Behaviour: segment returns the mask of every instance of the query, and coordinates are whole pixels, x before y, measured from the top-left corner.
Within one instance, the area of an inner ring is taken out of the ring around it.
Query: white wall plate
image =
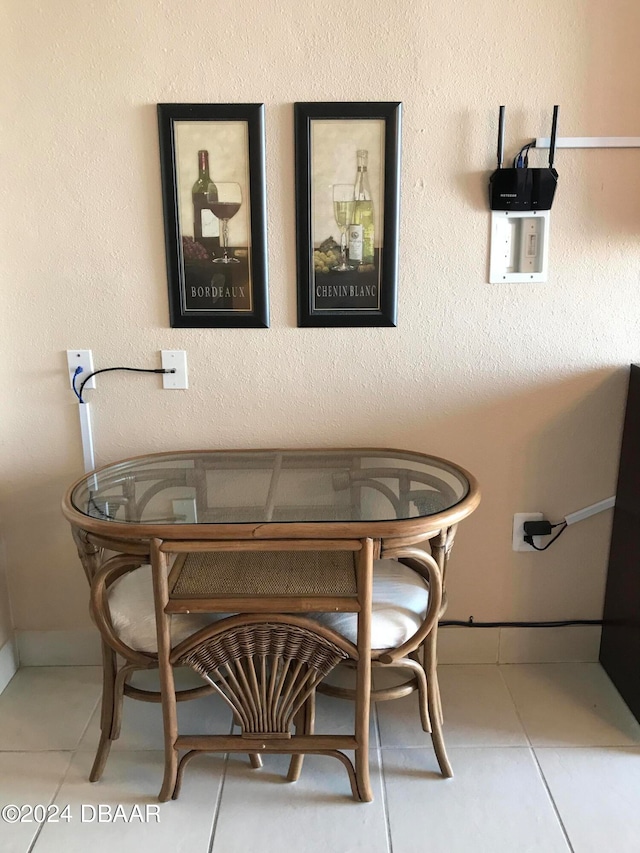
[[[546,282],[548,274],[549,237],[550,211],[491,211],[490,263],[489,276],[489,283],[520,282]]]

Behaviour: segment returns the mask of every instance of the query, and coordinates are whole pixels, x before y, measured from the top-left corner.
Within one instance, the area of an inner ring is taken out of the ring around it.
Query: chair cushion
[[[423,622],[428,604],[428,588],[426,582],[417,572],[394,560],[374,560],[373,573],[373,595],[371,633],[371,649],[396,648],[404,643],[413,635]],[[319,622],[336,631],[355,644],[357,639],[357,613],[332,612],[314,615]]]
[[[157,653],[157,641],[151,565],[145,564],[121,577],[110,586],[108,592],[109,607],[113,626],[117,634],[123,642],[135,650],[153,653]],[[176,645],[200,629],[222,618],[223,614],[170,614],[172,647]]]

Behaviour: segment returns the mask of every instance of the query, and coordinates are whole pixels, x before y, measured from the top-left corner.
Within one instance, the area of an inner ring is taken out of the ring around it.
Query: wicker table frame
[[[103,691],[100,742],[91,775],[92,782],[100,777],[112,742],[119,734],[123,694],[145,701],[162,701],[165,738],[165,772],[159,800],[177,797],[184,768],[194,755],[204,751],[249,752],[253,766],[260,766],[260,752],[289,752],[292,756],[288,779],[298,779],[304,753],[320,753],[339,758],[347,768],[354,797],[364,802],[372,799],[368,763],[369,698],[388,699],[419,689],[421,724],[431,735],[442,774],[452,776],[442,733],[442,711],[437,676],[437,625],[446,607],[446,569],[458,523],[474,511],[480,500],[479,486],[471,474],[458,468],[469,484],[468,494],[452,508],[435,514],[392,521],[350,521],[189,524],[150,524],[94,518],[78,511],[70,500],[73,490],[85,477],[72,484],[63,501],[63,512],[71,524],[74,539],[91,588],[91,610],[102,637],[103,661]],[[296,716],[296,734],[284,739],[279,732],[221,736],[179,736],[174,702],[216,690],[214,682],[196,690],[175,692],[173,666],[184,661],[185,655],[214,641],[218,629],[207,629],[174,649],[170,647],[169,618],[170,612],[251,612],[230,627],[240,629],[242,624],[286,624],[284,630],[308,630],[341,650],[343,657],[352,659],[357,670],[356,693],[330,688],[328,692],[356,699],[356,720],[354,736],[313,735],[314,687]],[[239,550],[272,551],[358,551],[357,607],[333,596],[308,598],[257,597],[251,602],[229,598],[223,604],[210,599],[188,600],[180,606],[170,596],[166,556],[171,553],[233,552]],[[419,631],[403,647],[370,652],[372,561],[380,556],[399,559],[424,575],[430,590],[428,613]],[[133,650],[119,639],[109,619],[106,590],[117,578],[149,561],[153,570],[158,636],[158,655]],[[355,646],[302,616],[283,617],[283,613],[303,613],[314,609],[358,611],[358,642]],[[411,676],[405,685],[371,693],[371,666],[403,666]],[[133,671],[156,667],[160,670],[161,694],[140,690],[127,683]],[[341,750],[345,749],[355,750],[355,767]],[[126,660],[118,671],[116,653]],[[116,551],[116,556],[105,560],[105,551]],[[188,750],[179,765],[178,750]]]

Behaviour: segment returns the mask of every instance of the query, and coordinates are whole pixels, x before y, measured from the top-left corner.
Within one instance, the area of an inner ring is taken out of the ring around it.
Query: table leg
[[[439,567],[441,572],[443,588],[443,599],[446,595],[446,572],[457,529],[457,524],[444,529],[430,541],[431,553]],[[438,717],[442,726],[443,720],[443,714],[437,674],[437,626],[426,639],[423,650],[426,672],[431,666],[435,674],[433,681],[433,689],[432,710]],[[426,661],[433,661],[428,665]]]
[[[89,778],[91,782],[97,781],[101,778],[109,753],[112,741],[112,729],[114,716],[115,696],[115,683],[117,663],[114,651],[102,640],[101,644],[103,675],[103,683],[101,705],[101,733],[98,747]],[[88,541],[86,532],[72,525],[72,534],[82,566],[90,584],[101,566],[103,555],[103,549]]]
[[[457,529],[457,525],[453,525],[440,531],[437,536],[429,540],[431,553],[439,568],[442,576],[443,588],[445,588],[446,580],[446,571],[450,555],[454,542],[455,536]]]
[[[453,777],[453,771],[446,752],[442,727],[443,721],[442,709],[437,674],[437,631],[439,627],[435,624],[424,646],[424,664],[427,680],[427,696],[432,728],[431,736],[435,752],[442,775],[447,778]]]
[[[429,706],[434,723],[432,738],[439,765],[444,776],[451,778],[453,773],[446,751],[442,732],[443,718],[443,712],[437,672],[437,639],[438,625],[436,624],[424,643],[423,654],[424,666],[427,676]],[[443,596],[445,592],[445,585],[446,571],[457,528],[457,524],[443,530],[430,541],[431,553],[439,567],[441,572],[443,585]]]
[[[95,545],[88,541],[86,532],[76,527],[72,526],[72,534],[77,550],[78,555],[90,585],[102,563],[103,553],[103,549]]]
[[[151,543],[151,553],[158,648],[158,659],[163,716],[165,759],[164,777],[159,796],[160,802],[165,802],[173,796],[176,786],[178,767],[178,752],[175,745],[178,734],[174,676],[170,660],[171,643],[170,628],[170,616],[164,611],[169,601],[167,555],[160,550],[161,540],[155,539]]]
[[[364,802],[372,802],[373,796],[370,782],[369,765],[369,732],[371,681],[371,622],[374,542],[367,538],[363,543],[363,548],[358,554],[357,562],[359,602],[357,646],[359,657],[357,665],[356,686],[355,734],[358,745],[355,751],[355,771],[360,799]]]

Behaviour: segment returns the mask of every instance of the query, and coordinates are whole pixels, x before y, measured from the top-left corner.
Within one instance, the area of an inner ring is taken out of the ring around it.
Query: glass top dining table
[[[411,674],[411,680],[383,693],[387,699],[413,691],[417,662],[406,657],[425,641],[423,685],[423,719],[430,717],[432,736],[442,774],[451,776],[441,731],[436,668],[436,625],[446,606],[445,571],[458,523],[472,513],[481,499],[475,478],[456,464],[423,453],[375,448],[303,449],[162,452],[116,462],[82,476],[68,489],[62,504],[91,588],[92,613],[103,639],[103,706],[101,738],[91,778],[99,778],[113,738],[118,690],[140,699],[150,698],[126,683],[126,674],[140,668],[159,667],[165,743],[165,771],[159,801],[178,796],[185,762],[200,751],[234,751],[259,752],[318,753],[336,756],[349,768],[354,798],[369,802],[373,797],[368,770],[372,655],[382,664],[402,661]],[[178,728],[173,666],[183,661],[187,641],[213,655],[213,635],[229,630],[236,649],[235,624],[258,625],[274,630],[305,631],[313,641],[347,642],[306,617],[311,612],[357,614],[357,638],[344,654],[356,668],[354,731],[352,735],[314,735],[311,710],[302,733],[274,734],[261,715],[256,737],[249,722],[247,736],[181,735]],[[398,559],[422,576],[430,591],[423,625],[393,650],[371,651],[371,630],[374,560]],[[150,655],[125,645],[114,628],[110,614],[109,586],[149,562],[152,578],[157,654]],[[239,613],[199,631],[173,649],[171,631],[173,614]],[[291,764],[288,779],[298,778],[301,764]],[[116,651],[126,662],[116,678]],[[354,751],[353,763],[341,749]],[[186,751],[178,767],[178,751]],[[296,576],[301,559],[305,570]]]
[[[348,448],[307,450],[289,449],[226,451],[209,450],[156,453],[113,463],[81,477],[69,490],[62,504],[65,515],[75,526],[92,532],[141,537],[160,535],[165,538],[290,537],[317,535],[393,536],[414,534],[449,526],[469,514],[479,502],[479,489],[473,477],[461,467],[443,459],[416,452],[381,449]]]

